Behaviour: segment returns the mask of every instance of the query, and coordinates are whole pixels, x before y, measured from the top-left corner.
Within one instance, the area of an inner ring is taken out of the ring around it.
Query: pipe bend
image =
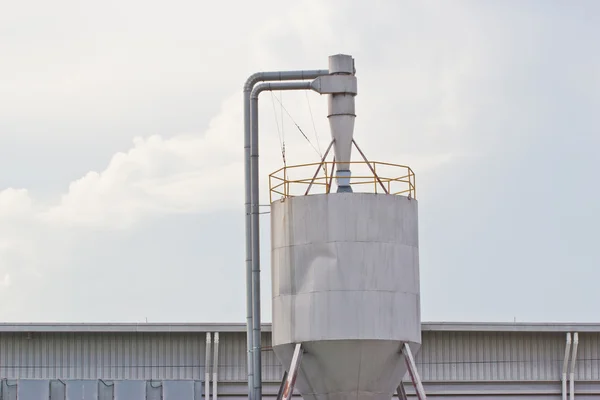
[[[261,92],[269,90],[272,90],[271,83],[269,82],[263,82],[254,86],[251,92],[250,97],[251,101],[253,100],[257,100]]]
[[[575,371],[577,356],[578,345],[579,341],[577,332],[575,332],[573,336],[573,348],[571,356],[572,356],[571,360],[570,371],[570,400],[575,400]]]
[[[566,338],[566,343],[564,356],[563,363],[563,368],[562,372],[563,374],[567,374],[568,370],[568,365],[571,347],[571,333],[567,333]]]
[[[577,360],[577,354],[579,341],[578,334],[576,331],[573,336],[573,348],[571,356],[572,356],[571,360],[570,371],[571,374],[574,374],[575,370],[575,364]]]
[[[280,81],[303,80],[314,79],[320,76],[327,75],[329,74],[329,70],[323,69],[319,69],[315,70],[282,71],[274,71],[258,72],[253,74],[248,77],[244,85],[243,92],[251,92],[254,85],[261,81]]]
[[[251,92],[254,85],[260,81],[261,81],[265,73],[263,72],[256,72],[249,76],[246,81],[244,85],[243,90],[245,92]]]

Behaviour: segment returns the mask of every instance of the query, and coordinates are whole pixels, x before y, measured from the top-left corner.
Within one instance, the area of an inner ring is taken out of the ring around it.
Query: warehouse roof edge
[[[119,333],[151,333],[180,332],[184,333],[203,332],[245,332],[245,323],[239,323],[0,323],[0,333],[31,332],[87,332],[108,333],[112,332]],[[491,332],[554,332],[558,333],[575,332],[600,332],[600,323],[546,323],[540,322],[532,323],[520,322],[516,323],[504,322],[423,322],[422,331]],[[263,331],[271,332],[271,324],[263,324]]]

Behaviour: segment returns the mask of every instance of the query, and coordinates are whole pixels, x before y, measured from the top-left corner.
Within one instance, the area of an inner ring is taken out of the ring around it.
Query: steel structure
[[[289,373],[283,385],[281,400],[289,400],[292,385],[296,385],[305,400],[332,400],[359,399],[386,400],[391,399],[408,369],[419,399],[426,399],[412,353],[419,350],[421,342],[417,202],[411,195],[410,185],[414,188],[414,174],[407,174],[409,187],[408,196],[392,195],[384,182],[354,140],[355,98],[358,92],[354,61],[351,56],[336,55],[329,58],[329,73],[304,86],[328,95],[328,115],[334,159],[325,193],[310,193],[329,149],[311,180],[300,179],[293,182],[309,182],[304,195],[291,195],[289,189],[291,181],[285,172],[283,178],[284,196],[271,202],[273,317],[273,350]],[[362,176],[358,181],[351,170],[355,166],[351,158],[353,146],[357,149],[369,171],[375,190],[363,194],[353,189],[365,182]],[[337,189],[332,191],[334,177]],[[403,181],[399,176],[393,181]]]
[[[408,368],[420,399],[425,397],[411,352],[420,347],[420,296],[419,292],[417,206],[414,197],[414,174],[407,174],[410,187],[408,197],[391,196],[376,171],[354,140],[355,98],[358,92],[354,60],[351,56],[339,54],[329,57],[329,70],[265,73],[251,76],[244,88],[245,124],[247,295],[248,366],[249,398],[255,400],[262,400],[259,223],[259,150],[258,97],[263,90],[311,90],[328,95],[328,117],[335,159],[325,194],[307,196],[321,167],[315,173],[303,198],[284,197],[271,205],[273,248],[272,256],[273,288],[274,352],[284,364],[290,365],[287,378],[280,392],[283,398],[289,398],[291,385],[296,383],[305,398],[321,399],[368,398],[390,398]],[[352,193],[351,153],[354,145],[384,193],[374,195]],[[254,85],[261,79],[290,81]],[[330,192],[334,175],[337,187],[335,195]],[[343,310],[349,305],[356,309],[351,314]],[[302,215],[305,220],[294,220],[294,214]],[[371,234],[359,239],[363,230]],[[378,229],[368,229],[369,223]]]

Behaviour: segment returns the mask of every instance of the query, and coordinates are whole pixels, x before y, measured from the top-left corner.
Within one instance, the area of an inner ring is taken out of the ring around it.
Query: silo
[[[314,170],[303,176],[293,176],[304,168],[286,167],[271,175],[272,299],[273,351],[294,378],[289,378],[287,385],[294,385],[305,400],[338,400],[355,399],[390,400],[411,364],[405,358],[418,351],[421,341],[418,229],[418,204],[414,194],[414,173],[407,167],[369,161],[356,145],[364,161],[353,161],[351,155],[354,144],[355,91],[342,92],[329,95],[329,115],[334,161],[317,163]],[[351,56],[337,55],[329,58],[329,74],[355,76],[354,61]],[[397,173],[377,173],[383,166],[396,167]],[[307,185],[300,190],[293,189],[302,184]],[[422,390],[417,375],[415,384]],[[368,172],[356,173],[362,168]],[[393,190],[399,185],[405,188]]]

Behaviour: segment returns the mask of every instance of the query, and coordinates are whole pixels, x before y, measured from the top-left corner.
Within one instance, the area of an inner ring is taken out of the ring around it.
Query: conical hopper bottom
[[[390,400],[406,372],[407,368],[402,351],[403,342],[378,340],[337,340],[327,341],[303,342],[304,352],[295,387],[305,400]],[[288,370],[294,351],[294,344],[274,346],[274,353]],[[411,344],[411,348],[415,353],[421,345]]]

